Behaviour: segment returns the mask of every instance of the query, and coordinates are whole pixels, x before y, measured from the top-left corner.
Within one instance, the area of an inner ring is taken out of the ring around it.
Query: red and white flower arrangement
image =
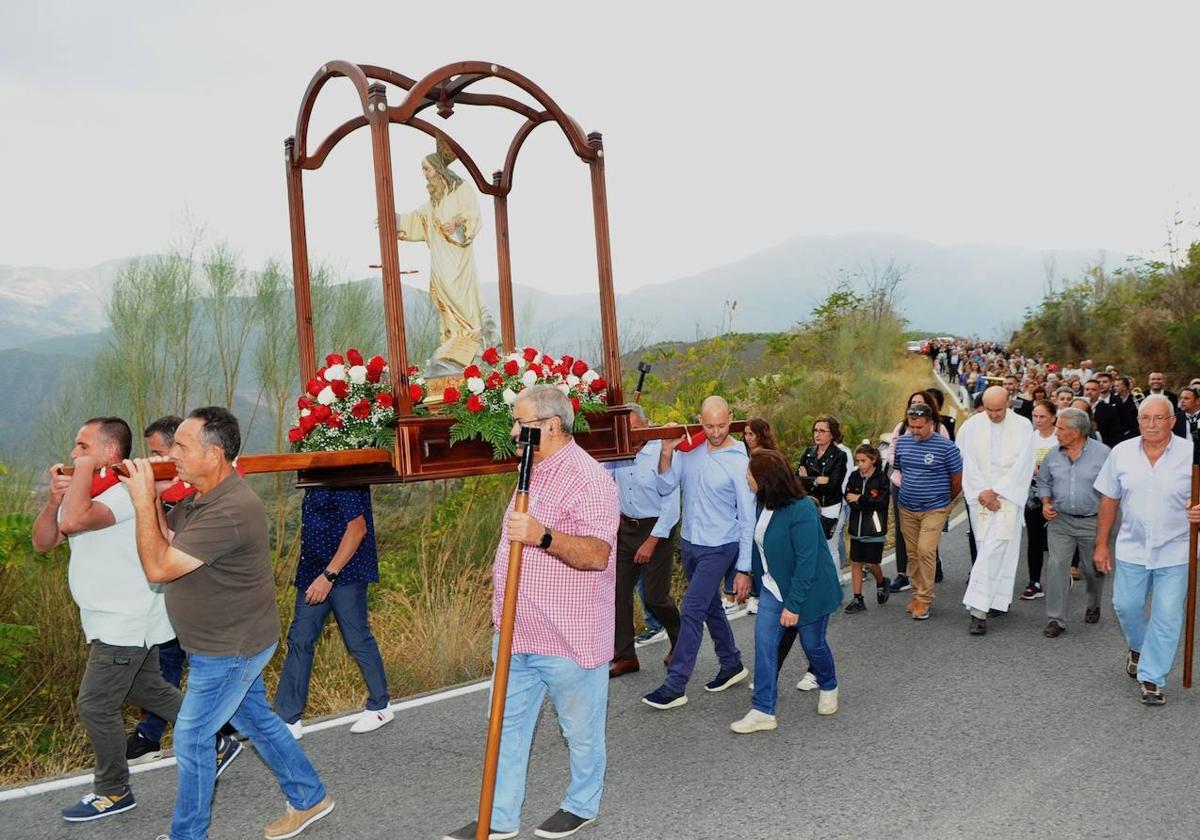
[[[574,432],[586,432],[589,428],[585,414],[606,411],[607,382],[583,360],[567,355],[557,359],[531,347],[504,356],[496,347],[489,347],[481,355],[481,363],[464,368],[461,385],[447,387],[442,395],[445,409],[456,421],[450,432],[451,443],[473,439],[483,439],[492,445],[496,460],[515,454],[515,444],[511,436],[513,417],[511,407],[521,391],[536,384],[554,385],[569,399],[575,412]]]
[[[384,357],[377,355],[368,360],[354,347],[343,354],[333,353],[325,357],[325,364],[307,384],[303,395],[297,401],[297,424],[286,433],[294,451],[323,451],[394,446],[396,413],[394,397],[387,380],[388,366]],[[424,399],[424,381],[410,371],[410,395],[415,405]]]

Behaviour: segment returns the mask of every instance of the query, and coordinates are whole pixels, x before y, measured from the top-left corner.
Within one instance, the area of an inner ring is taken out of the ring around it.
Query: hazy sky
[[[293,131],[299,100],[312,74],[330,58],[375,63],[417,77],[454,60],[479,59],[510,66],[535,80],[587,129],[604,131],[617,289],[693,274],[800,235],[873,230],[944,242],[981,242],[1148,253],[1161,246],[1176,210],[1194,223],[1200,200],[1200,112],[1194,106],[1194,53],[1200,3],[1082,3],[570,3],[55,2],[6,0],[0,8],[0,184],[0,264],[68,267],[165,249],[196,223],[239,250],[251,266],[289,254],[282,140]],[[587,173],[552,127],[541,127],[522,153],[510,207],[516,280],[542,288],[577,292],[596,288]],[[362,130],[340,145],[324,170],[306,175],[311,251],[343,272],[361,277],[378,258],[368,135]],[[497,168],[517,121],[490,120],[465,106],[444,127],[468,146],[487,173]],[[423,133],[393,128],[397,203],[404,210],[425,198],[417,160],[431,148]],[[334,80],[318,104],[314,137],[360,111],[348,81]],[[478,259],[484,280],[495,278],[490,211]],[[405,245],[400,260],[425,272],[424,246]]]

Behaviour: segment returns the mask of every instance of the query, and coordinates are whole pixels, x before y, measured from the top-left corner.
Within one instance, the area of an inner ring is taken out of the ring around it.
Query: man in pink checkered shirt
[[[510,501],[495,558],[493,620],[498,632],[506,582],[510,539],[524,543],[512,654],[494,802],[488,837],[499,840],[518,836],[530,747],[542,702],[548,691],[569,749],[571,778],[561,807],[535,830],[536,837],[566,838],[595,820],[602,794],[606,760],[605,732],[608,686],[608,663],[613,650],[615,595],[615,550],[620,511],[616,486],[607,471],[575,443],[571,435],[575,416],[569,400],[554,386],[533,386],[521,392],[513,406],[515,438],[523,425],[540,428],[541,440],[533,459],[528,513],[516,513]],[[477,825],[473,822],[445,836],[444,840],[473,840]]]

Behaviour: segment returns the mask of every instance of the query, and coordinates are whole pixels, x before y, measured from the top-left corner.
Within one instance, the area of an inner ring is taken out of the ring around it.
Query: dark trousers
[[[275,696],[274,707],[277,715],[289,724],[299,720],[306,705],[316,646],[328,616],[332,612],[338,624],[347,652],[356,660],[368,689],[367,710],[380,710],[387,707],[389,699],[385,670],[379,648],[368,623],[366,583],[349,583],[334,586],[325,600],[318,604],[305,604],[305,591],[298,588],[294,617],[287,636],[288,650]]]
[[[741,656],[723,607],[720,590],[726,569],[737,556],[739,545],[734,543],[713,547],[695,545],[681,539],[681,557],[688,586],[684,597],[679,638],[671,659],[664,687],[673,692],[683,693],[691,675],[706,625],[712,639],[722,670],[731,670],[741,664]]]
[[[182,674],[186,655],[176,638],[157,646],[160,670],[163,677],[166,681],[177,688],[181,685]],[[167,725],[167,721],[147,710],[135,730],[149,741],[157,743],[161,741]]]
[[[1025,508],[1025,529],[1027,536],[1027,559],[1030,582],[1041,582],[1045,555],[1048,547],[1047,540],[1047,522],[1042,514],[1042,507],[1032,508]]]
[[[129,782],[129,772],[126,757],[126,743],[122,705],[127,702],[138,705],[169,721],[176,720],[182,700],[179,690],[167,682],[161,674],[157,648],[115,646],[96,640],[91,643],[89,656],[77,698],[77,712],[91,740],[96,759],[94,783],[94,793],[103,796],[118,794]]]
[[[674,545],[674,534],[666,538],[660,538],[649,563],[638,565],[634,561],[637,550],[650,535],[657,520],[653,517],[639,520],[621,516],[616,555],[616,583],[614,659],[636,657],[633,615],[633,592],[641,578],[644,591],[644,607],[666,629],[672,649],[678,640],[680,629],[680,614],[670,594]]]

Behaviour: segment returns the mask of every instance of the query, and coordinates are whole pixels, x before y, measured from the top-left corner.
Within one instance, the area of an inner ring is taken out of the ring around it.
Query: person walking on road
[[[1113,589],[1113,606],[1127,643],[1126,673],[1141,684],[1141,703],[1158,706],[1165,703],[1165,684],[1176,653],[1183,625],[1188,569],[1188,523],[1200,523],[1200,506],[1190,507],[1190,482],[1194,446],[1171,433],[1175,415],[1170,400],[1160,394],[1145,398],[1138,411],[1139,436],[1115,445],[1093,485],[1101,493],[1094,559],[1097,571],[1107,574],[1117,569]],[[1114,552],[1108,541],[1119,509],[1121,516]],[[1145,614],[1146,596],[1151,595],[1148,621]]]
[[[1045,596],[1042,581],[1044,561],[1047,545],[1047,521],[1043,515],[1041,499],[1038,494],[1037,479],[1039,467],[1049,451],[1058,446],[1054,422],[1057,411],[1055,404],[1045,399],[1035,401],[1033,412],[1033,442],[1035,465],[1027,500],[1024,506],[1025,529],[1027,538],[1027,551],[1028,583],[1019,597],[1023,600],[1035,600]]]
[[[875,579],[877,603],[883,606],[890,597],[890,579],[882,574],[881,563],[887,528],[887,518],[890,505],[890,482],[882,469],[880,452],[867,441],[854,450],[857,469],[850,474],[845,496],[849,511],[848,527],[850,542],[852,600],[845,608],[846,613],[863,612],[866,608],[862,594],[863,572],[864,566]]]
[[[1111,451],[1103,443],[1089,438],[1091,420],[1086,412],[1073,408],[1059,410],[1056,420],[1057,447],[1048,451],[1038,470],[1037,481],[1042,514],[1047,523],[1049,559],[1044,576],[1045,584],[1047,625],[1043,634],[1053,639],[1067,630],[1066,611],[1071,581],[1071,565],[1076,555],[1087,589],[1086,623],[1093,624],[1100,620],[1100,604],[1104,579],[1095,569],[1093,558],[1101,496],[1093,485]]]

